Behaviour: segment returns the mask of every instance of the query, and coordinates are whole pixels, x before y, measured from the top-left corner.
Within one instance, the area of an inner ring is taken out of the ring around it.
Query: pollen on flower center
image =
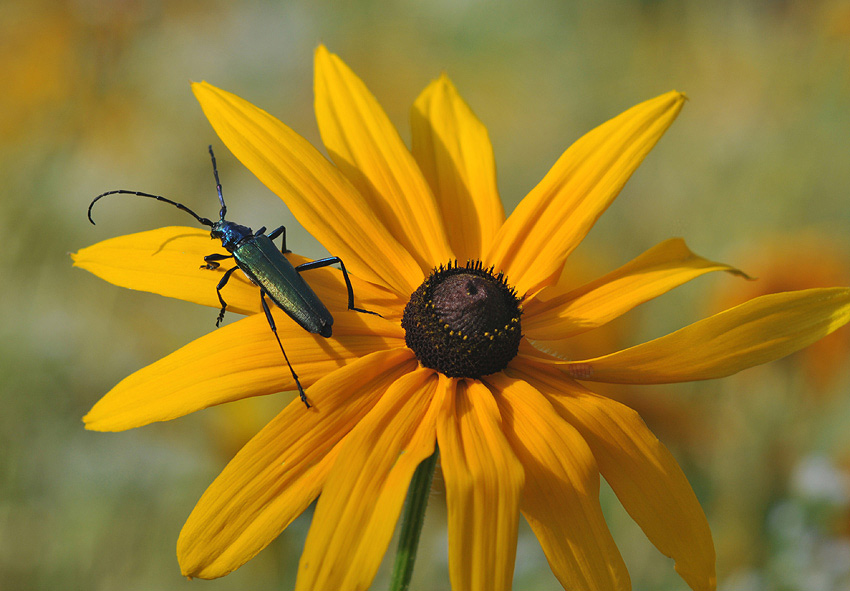
[[[522,311],[520,300],[501,272],[493,275],[493,268],[485,269],[480,261],[468,261],[464,267],[455,262],[435,269],[412,295],[404,310],[402,325],[406,332],[406,344],[416,355],[422,365],[437,370],[447,376],[476,378],[500,371],[516,356],[522,334],[520,318]]]

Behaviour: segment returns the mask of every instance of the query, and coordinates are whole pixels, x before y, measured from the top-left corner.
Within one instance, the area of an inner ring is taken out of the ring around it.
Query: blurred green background
[[[283,205],[220,145],[188,89],[188,80],[206,80],[262,106],[318,145],[312,109],[312,53],[323,42],[362,77],[408,140],[408,109],[421,89],[444,69],[491,132],[503,200],[510,211],[575,138],[634,104],[675,88],[691,97],[680,117],[569,263],[570,281],[602,274],[670,236],[684,236],[695,253],[739,266],[760,280],[750,284],[730,276],[703,277],[575,343],[576,356],[587,356],[664,334],[760,292],[849,283],[850,167],[850,7],[846,1],[668,1],[595,2],[444,0],[356,2],[17,0],[0,7],[0,54],[4,81],[0,95],[2,317],[0,341],[0,589],[291,589],[310,512],[258,557],[224,580],[191,583],[181,578],[174,553],[177,534],[196,500],[239,446],[291,397],[283,395],[211,409],[182,419],[119,434],[86,433],[79,418],[118,380],[213,329],[216,311],[111,286],[72,266],[68,253],[111,236],[191,221],[172,209],[141,201],[109,202],[100,209],[96,228],[86,222],[85,207],[96,194],[119,187],[168,195],[211,217],[217,211],[206,146],[213,143],[233,219],[252,226],[286,224],[291,248],[318,258],[324,250],[296,224]],[[636,407],[682,463],[709,517],[717,546],[719,587],[732,590],[850,590],[850,408],[847,327],[816,348],[725,380],[675,386],[604,390]],[[603,486],[603,505],[637,589],[686,589],[667,559],[656,552]],[[444,501],[438,482],[426,523],[413,589],[448,590]],[[515,589],[559,589],[532,534],[522,527],[517,560]],[[387,564],[372,587],[386,589]]]

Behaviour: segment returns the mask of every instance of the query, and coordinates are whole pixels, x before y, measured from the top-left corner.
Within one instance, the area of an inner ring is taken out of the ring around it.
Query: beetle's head
[[[253,237],[253,232],[251,228],[223,220],[221,220],[212,224],[210,233],[212,238],[221,240],[223,247],[230,252],[233,252],[245,239]]]

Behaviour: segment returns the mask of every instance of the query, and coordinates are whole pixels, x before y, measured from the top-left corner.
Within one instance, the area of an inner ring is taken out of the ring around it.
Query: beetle
[[[267,235],[265,226],[255,232],[249,227],[225,220],[227,209],[223,196],[213,149],[210,144],[209,149],[220,207],[219,220],[214,222],[207,218],[200,216],[184,205],[161,196],[138,191],[116,190],[105,192],[94,198],[88,208],[88,219],[94,225],[91,214],[94,204],[103,197],[115,194],[127,194],[151,198],[171,204],[193,216],[199,223],[210,228],[211,238],[221,240],[223,246],[230,254],[213,253],[204,257],[205,264],[199,268],[213,270],[218,269],[222,261],[232,258],[236,265],[225,271],[216,288],[217,295],[221,306],[216,322],[217,327],[221,325],[227,306],[221,292],[234,272],[239,268],[260,290],[260,301],[267,320],[293,377],[301,399],[307,407],[311,407],[303,388],[290,362],[278,335],[276,325],[266,300],[270,299],[300,326],[308,332],[328,338],[332,335],[333,317],[321,300],[301,276],[301,272],[339,264],[346,284],[349,310],[381,316],[374,312],[355,307],[353,287],[341,258],[333,256],[293,266],[284,255],[289,252],[286,247],[286,228],[282,225]],[[281,236],[281,250],[277,249],[273,240]]]

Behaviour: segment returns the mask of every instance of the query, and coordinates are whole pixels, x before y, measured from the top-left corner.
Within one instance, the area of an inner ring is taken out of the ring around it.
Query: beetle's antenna
[[[208,147],[211,158],[214,175],[216,183],[216,188],[218,197],[220,201],[221,206],[220,213],[220,219],[223,221],[225,217],[227,209],[223,198],[222,191],[222,187],[220,182],[216,164],[216,159],[214,155],[212,146],[210,144]]]
[[[95,225],[91,215],[92,208],[98,200],[105,196],[115,194],[128,194],[151,198],[171,204],[193,216],[198,221],[202,224],[209,227],[213,227],[214,223],[208,219],[200,216],[184,205],[160,196],[142,192],[125,190],[113,190],[101,194],[93,199],[88,208],[88,218],[91,223]]]

